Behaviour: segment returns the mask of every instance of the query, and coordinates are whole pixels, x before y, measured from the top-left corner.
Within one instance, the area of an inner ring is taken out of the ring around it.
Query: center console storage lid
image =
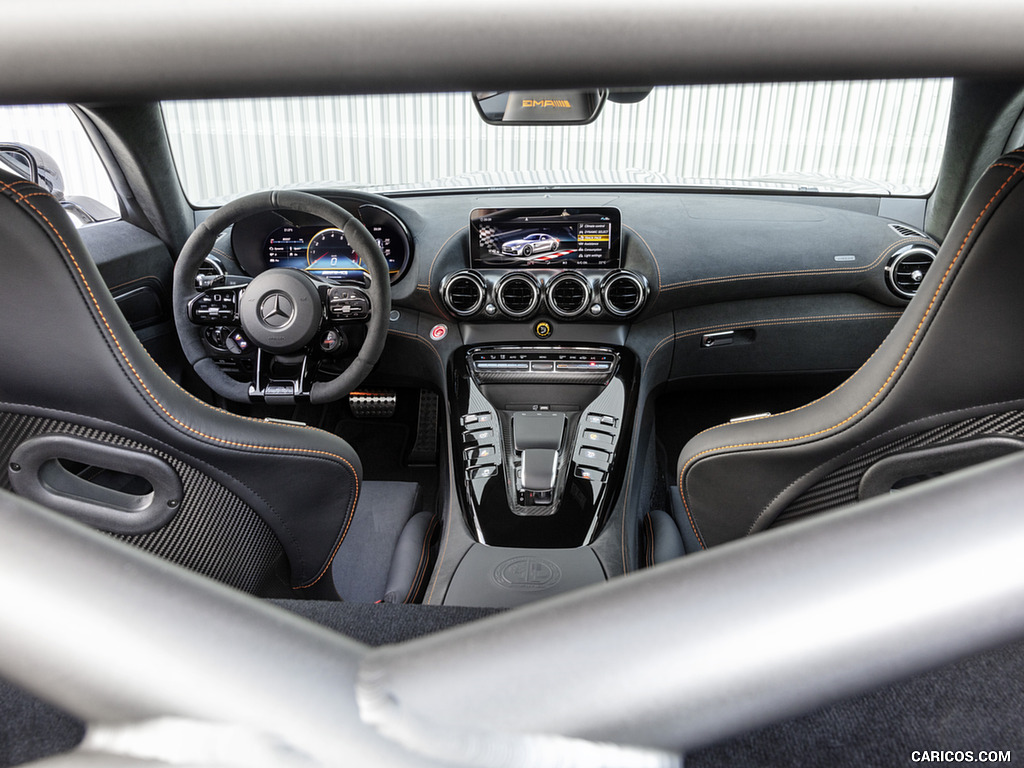
[[[453,576],[443,604],[450,605],[494,607],[513,607],[604,581],[606,577],[598,559],[590,548],[564,549],[529,549],[494,547],[476,544],[471,547]]]

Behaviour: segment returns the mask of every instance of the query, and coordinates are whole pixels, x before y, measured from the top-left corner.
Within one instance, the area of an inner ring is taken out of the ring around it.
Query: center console
[[[628,445],[632,413],[631,393],[636,365],[629,351],[610,347],[522,346],[498,345],[467,348],[460,354],[451,383],[457,478],[461,478],[462,506],[468,526],[480,543],[497,547],[580,548],[592,542],[606,516],[625,469],[620,448]]]
[[[458,605],[512,606],[605,580],[607,574],[596,552],[596,543],[618,508],[632,436],[640,364],[624,343],[628,321],[642,311],[649,292],[644,275],[623,268],[620,214],[615,208],[515,208],[478,208],[470,214],[468,268],[449,273],[440,284],[440,296],[447,310],[461,321],[464,346],[454,352],[447,374],[454,477],[459,504],[451,508],[462,517],[457,562],[447,581],[443,602]]]

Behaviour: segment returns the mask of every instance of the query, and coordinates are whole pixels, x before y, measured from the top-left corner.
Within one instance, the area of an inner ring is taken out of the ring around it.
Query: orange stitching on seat
[[[875,400],[886,390],[906,360],[922,329],[937,301],[949,276],[963,254],[968,242],[987,211],[1014,177],[1024,171],[1024,166],[1002,166],[1013,168],[1013,172],[1004,181],[978,215],[970,228],[956,254],[949,264],[918,325],[896,365],[878,391],[856,412],[833,426],[805,435],[768,441],[738,444],[706,449],[689,458],[680,470],[679,477],[679,488],[680,496],[702,549],[707,549],[695,524],[685,497],[683,478],[688,467],[700,457],[710,453],[738,448],[760,447],[788,443],[818,436],[839,428],[850,422],[870,407]]]
[[[326,564],[313,581],[292,589],[303,589],[315,585],[328,569],[338,549],[346,536],[352,521],[359,492],[359,478],[354,466],[344,457],[330,452],[313,449],[265,446],[232,441],[209,435],[185,423],[170,413],[149,388],[132,363],[106,318],[93,291],[78,262],[62,235],[46,215],[31,203],[25,201],[28,197],[41,196],[52,198],[48,193],[40,192],[25,195],[15,191],[12,185],[0,182],[0,187],[18,195],[17,203],[24,203],[43,219],[60,242],[79,276],[102,323],[125,363],[149,398],[166,417],[183,429],[213,442],[231,446],[257,450],[290,453],[301,455],[320,455],[339,460],[349,467],[355,483],[355,493],[347,522],[339,540]]]
[[[673,290],[684,287],[690,287],[715,283],[761,279],[768,279],[793,276],[814,275],[854,274],[871,270],[879,264],[892,252],[906,244],[927,242],[921,238],[903,238],[892,243],[888,246],[869,264],[862,266],[846,268],[823,267],[798,270],[789,270],[770,272],[758,272],[707,278],[703,278],[666,284],[663,290]]]
[[[425,533],[419,561],[416,570],[417,576],[411,585],[402,603],[408,603],[410,599],[418,592],[426,573],[426,567],[425,560],[428,555],[429,543],[437,523],[437,517],[435,514],[431,519]]]
[[[429,594],[425,603],[432,604],[433,597],[439,580],[440,569],[445,557],[453,523],[454,505],[455,493],[450,492],[447,513],[447,524],[445,527],[445,539],[441,554],[435,567],[435,577]]]

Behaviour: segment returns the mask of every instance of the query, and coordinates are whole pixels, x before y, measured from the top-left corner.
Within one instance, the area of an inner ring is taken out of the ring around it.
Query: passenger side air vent
[[[487,287],[478,273],[471,271],[462,271],[448,277],[443,285],[441,290],[444,303],[452,313],[458,316],[468,316],[478,312],[484,302]]]
[[[226,270],[219,258],[212,254],[208,254],[198,269],[195,281],[196,290],[202,290],[214,284],[215,278],[226,275]]]
[[[572,272],[567,272],[558,275],[549,282],[547,288],[548,305],[552,312],[560,317],[567,318],[576,316],[586,309],[590,296],[590,287],[588,281],[580,275]]]
[[[885,269],[888,286],[893,293],[902,298],[912,298],[916,294],[925,275],[934,261],[937,252],[926,246],[913,245],[898,251],[890,260]]]
[[[925,237],[924,233],[920,231],[903,224],[895,223],[890,223],[889,226],[893,231],[903,237]]]
[[[531,276],[519,273],[511,273],[501,278],[495,289],[496,301],[501,311],[508,316],[517,318],[526,316],[535,310],[539,302],[539,289],[536,282]]]
[[[626,271],[622,271],[611,274],[605,281],[602,288],[602,293],[606,308],[612,313],[621,317],[627,316],[640,310],[645,300],[647,290],[643,279],[634,273]]]

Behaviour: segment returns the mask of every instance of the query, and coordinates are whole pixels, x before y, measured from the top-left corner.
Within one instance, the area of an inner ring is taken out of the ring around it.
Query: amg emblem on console
[[[561,571],[556,564],[548,560],[531,556],[523,556],[507,560],[498,565],[493,574],[494,581],[501,587],[517,590],[539,590],[554,587],[561,579]]]

